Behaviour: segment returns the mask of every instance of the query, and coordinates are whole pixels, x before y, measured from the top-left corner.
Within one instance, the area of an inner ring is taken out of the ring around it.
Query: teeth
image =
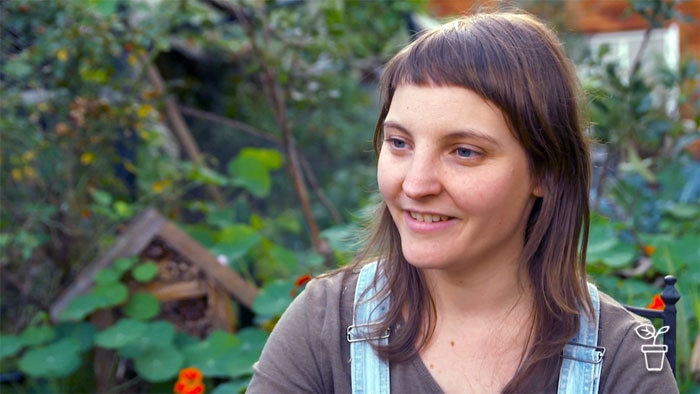
[[[423,214],[411,212],[410,214],[412,218],[418,221],[425,222],[436,222],[449,220],[447,216],[437,215],[427,214]]]

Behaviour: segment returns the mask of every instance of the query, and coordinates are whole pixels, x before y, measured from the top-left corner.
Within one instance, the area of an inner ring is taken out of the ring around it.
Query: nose
[[[402,185],[403,192],[408,197],[414,199],[420,199],[436,195],[440,193],[442,189],[442,185],[440,181],[439,171],[439,164],[432,158],[417,154],[413,156],[410,164],[407,168],[405,176]]]

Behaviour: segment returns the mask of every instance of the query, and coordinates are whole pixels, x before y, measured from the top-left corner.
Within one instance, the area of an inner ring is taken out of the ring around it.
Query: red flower
[[[295,286],[290,292],[290,297],[294,298],[305,285],[312,279],[312,275],[308,274],[305,274],[298,277],[295,282]]]
[[[295,285],[296,287],[300,287],[304,285],[309,282],[312,278],[313,277],[309,274],[304,274],[296,279]]]
[[[648,309],[663,310],[664,310],[666,305],[662,298],[660,294],[656,294],[653,298],[651,302],[647,307]]]

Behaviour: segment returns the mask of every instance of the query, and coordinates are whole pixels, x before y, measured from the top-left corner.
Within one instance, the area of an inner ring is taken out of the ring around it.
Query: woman
[[[647,372],[634,328],[643,322],[611,299],[586,285],[585,242],[588,234],[590,161],[578,108],[579,93],[577,78],[555,35],[534,18],[523,14],[495,13],[465,17],[425,33],[389,61],[381,81],[382,106],[374,137],[378,160],[378,185],[382,198],[364,250],[356,264],[312,281],[279,321],[258,362],[249,392],[348,392],[359,387],[353,370],[376,359],[388,369],[386,385],[394,392],[550,392],[582,385],[577,378],[565,378],[563,364],[576,363],[569,346],[594,349],[598,372],[591,387],[602,392],[667,392],[678,391],[668,364],[663,372]],[[369,299],[386,307],[360,323],[357,308]],[[595,335],[591,347],[579,342],[582,330],[591,324]],[[359,270],[372,272],[373,286],[357,286]],[[372,350],[359,357],[352,344],[359,342],[370,344]],[[370,367],[364,379],[381,381]]]

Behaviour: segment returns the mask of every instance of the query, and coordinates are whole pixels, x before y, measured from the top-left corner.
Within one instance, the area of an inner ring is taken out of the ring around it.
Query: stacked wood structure
[[[131,291],[146,291],[155,296],[161,303],[161,318],[171,321],[177,329],[202,339],[215,329],[234,331],[238,322],[233,307],[234,303],[250,308],[258,290],[255,285],[248,282],[227,266],[220,263],[217,258],[172,222],[167,220],[154,209],[150,209],[134,219],[118,237],[110,249],[81,272],[75,281],[57,298],[50,311],[52,319],[56,320],[74,297],[85,293],[93,287],[95,275],[101,270],[110,266],[117,258],[138,256],[141,261],[150,261],[158,265],[158,276],[146,285],[128,279],[127,284]],[[103,315],[92,317],[101,328],[113,323],[114,315]]]

